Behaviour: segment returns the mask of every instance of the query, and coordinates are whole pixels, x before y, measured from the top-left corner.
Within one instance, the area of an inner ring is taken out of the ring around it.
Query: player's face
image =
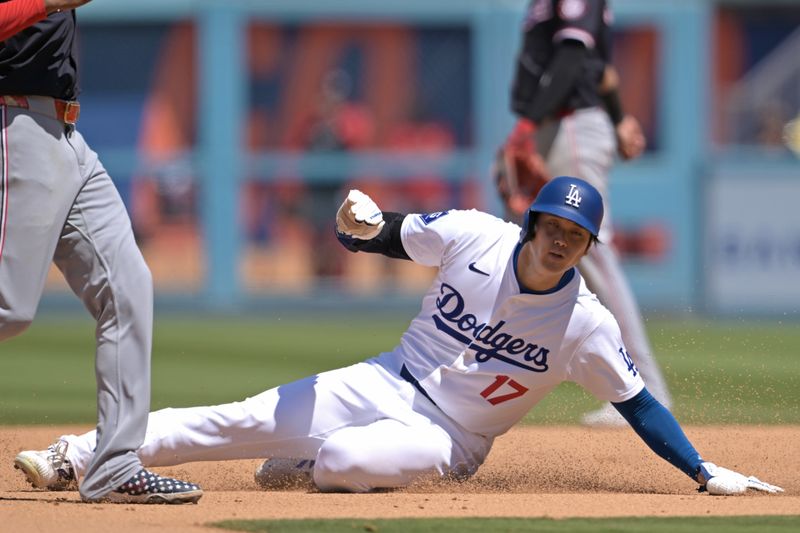
[[[571,267],[575,266],[586,252],[592,235],[583,227],[569,220],[553,215],[542,213],[537,216],[534,238],[527,243],[530,248],[529,255],[531,269],[542,275],[558,278]]]

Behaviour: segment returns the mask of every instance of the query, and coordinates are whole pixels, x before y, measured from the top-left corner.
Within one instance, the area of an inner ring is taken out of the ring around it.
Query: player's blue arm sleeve
[[[631,399],[620,403],[613,403],[614,406],[653,451],[695,480],[702,459],[685,435],[674,416],[644,388],[641,392]]]
[[[357,239],[336,231],[337,238],[344,247],[353,252],[358,252],[379,253],[392,258],[411,260],[403,246],[401,236],[401,227],[406,215],[392,212],[383,212],[384,226],[376,237],[368,240]]]

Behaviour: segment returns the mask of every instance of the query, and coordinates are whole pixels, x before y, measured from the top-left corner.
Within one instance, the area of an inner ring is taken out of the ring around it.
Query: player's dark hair
[[[533,239],[535,235],[536,224],[538,217],[538,212],[530,212],[528,216],[532,218],[528,222],[527,228],[527,232],[523,239],[523,243]]]

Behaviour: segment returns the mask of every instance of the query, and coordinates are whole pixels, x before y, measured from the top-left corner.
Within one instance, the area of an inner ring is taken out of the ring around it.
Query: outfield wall
[[[331,239],[330,226],[338,199],[351,185],[368,189],[389,209],[420,211],[450,206],[500,211],[488,175],[493,153],[514,122],[506,104],[524,2],[488,0],[446,1],[324,2],[311,0],[166,2],[95,2],[80,10],[83,84],[81,131],[99,154],[121,190],[157,284],[161,302],[220,310],[338,300],[345,295],[380,299],[398,292],[412,300],[431,276],[427,270],[344,254]],[[747,178],[740,170],[741,152],[728,136],[720,101],[725,89],[765,46],[756,18],[736,15],[743,2],[617,0],[615,60],[622,75],[625,106],[642,121],[651,147],[642,159],[614,167],[611,203],[630,280],[644,308],[675,312],[702,310],[713,313],[795,313],[794,298],[776,282],[752,292],[709,247],[739,207],[730,203],[748,199],[751,216],[769,218],[771,204],[751,190],[756,179],[767,188],[797,179],[797,160],[787,151],[749,149]],[[346,122],[346,133],[332,142],[314,129],[334,118]],[[796,261],[787,259],[780,271],[763,271],[764,279],[797,276]],[[65,290],[54,275],[48,293],[58,299]],[[793,20],[781,12],[763,24]],[[788,35],[789,29],[776,28],[773,35]]]

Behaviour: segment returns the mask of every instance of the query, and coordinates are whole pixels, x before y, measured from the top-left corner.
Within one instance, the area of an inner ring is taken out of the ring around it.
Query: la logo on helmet
[[[565,203],[579,209],[582,198],[580,195],[580,191],[576,185],[570,183],[570,188],[565,198]]]

